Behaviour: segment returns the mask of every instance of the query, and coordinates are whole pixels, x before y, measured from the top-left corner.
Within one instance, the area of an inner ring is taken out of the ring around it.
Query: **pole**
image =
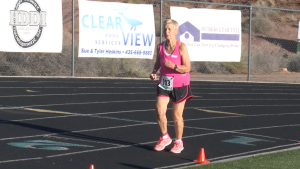
[[[247,81],[250,81],[250,73],[251,63],[250,65],[251,59],[251,40],[252,28],[251,30],[252,26],[252,4],[250,7],[250,12],[249,27],[249,39],[248,46],[249,44],[248,49],[248,72]]]
[[[160,42],[162,42],[162,38],[163,28],[163,22],[162,24],[163,20],[162,22],[163,12],[163,0],[161,0],[161,2],[160,7],[161,5],[160,14]]]
[[[74,68],[75,68],[74,61],[75,59],[74,54],[75,56],[74,51],[74,40],[75,40],[74,36],[75,32],[74,34],[75,24],[74,20],[75,16],[75,3],[74,1],[76,0],[72,0],[72,77],[76,76],[75,75]]]

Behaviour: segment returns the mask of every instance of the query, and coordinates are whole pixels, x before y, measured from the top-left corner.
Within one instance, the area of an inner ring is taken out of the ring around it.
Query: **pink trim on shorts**
[[[162,94],[157,94],[157,97],[168,97],[170,96],[160,95]]]
[[[180,100],[176,102],[172,102],[175,103],[179,103],[189,99],[193,96],[192,95],[186,98],[185,98],[188,94],[188,89],[191,87],[189,86],[188,85],[186,95]]]

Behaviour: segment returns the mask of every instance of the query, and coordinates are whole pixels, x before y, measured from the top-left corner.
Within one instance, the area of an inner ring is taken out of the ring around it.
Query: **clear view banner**
[[[0,51],[11,52],[43,52],[60,53],[62,50],[63,29],[62,12],[62,0],[50,0],[52,1],[44,0],[0,0],[2,2],[0,6],[0,39]]]
[[[80,32],[79,39],[79,57],[101,57],[124,58],[143,58],[152,59],[155,45],[155,30],[153,9],[153,5],[116,3],[91,1],[83,0],[79,0],[79,28]]]
[[[179,25],[179,32],[176,37],[187,45],[191,61],[204,61],[227,62],[239,62],[241,55],[241,12],[237,10],[226,10],[204,9],[190,9],[182,7],[171,7],[171,18],[177,21]]]

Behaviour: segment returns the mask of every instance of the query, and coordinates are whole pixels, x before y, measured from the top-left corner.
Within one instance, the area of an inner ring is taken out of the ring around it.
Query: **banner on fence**
[[[53,0],[49,1],[43,0],[10,0],[1,3],[0,8],[0,16],[1,20],[0,25],[0,51],[11,52],[43,52],[60,53],[62,50],[62,34],[63,30],[62,13],[62,0]]]
[[[241,12],[236,10],[227,10],[205,9],[190,9],[183,7],[171,7],[171,18],[177,21],[179,25],[179,31],[176,37],[187,45],[191,61],[204,61],[227,62],[239,62],[241,55]]]
[[[91,1],[83,0],[79,0],[79,29],[80,33],[79,38],[79,57],[100,57],[123,58],[143,58],[152,59],[155,45],[155,30],[153,9],[153,5],[116,3]]]

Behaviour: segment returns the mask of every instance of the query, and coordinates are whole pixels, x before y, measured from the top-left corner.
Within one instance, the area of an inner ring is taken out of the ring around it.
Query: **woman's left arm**
[[[181,41],[180,46],[180,53],[182,61],[182,65],[177,65],[177,67],[176,71],[182,73],[186,73],[190,72],[191,66],[190,60],[187,48],[187,46],[183,43]],[[174,66],[175,68],[175,65]]]

